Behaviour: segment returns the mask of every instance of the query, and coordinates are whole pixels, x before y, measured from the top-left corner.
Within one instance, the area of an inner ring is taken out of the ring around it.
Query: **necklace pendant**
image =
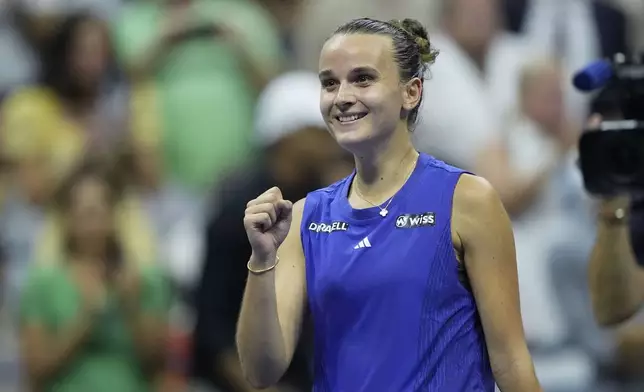
[[[388,213],[388,210],[387,209],[383,209],[380,212],[380,214],[382,217],[386,217]]]

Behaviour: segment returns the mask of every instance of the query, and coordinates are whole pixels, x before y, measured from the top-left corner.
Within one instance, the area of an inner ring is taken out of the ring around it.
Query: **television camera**
[[[593,194],[607,196],[622,194],[644,194],[644,53],[636,56],[628,57],[619,53],[611,60],[596,61],[574,75],[573,84],[578,90],[586,92],[601,90],[598,99],[599,114],[604,118],[598,131],[586,130],[580,139],[579,148],[579,162],[586,189]]]

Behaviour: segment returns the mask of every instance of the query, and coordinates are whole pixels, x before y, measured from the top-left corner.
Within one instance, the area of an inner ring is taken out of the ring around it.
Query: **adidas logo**
[[[367,248],[371,247],[371,243],[369,241],[368,237],[365,237],[364,239],[359,242],[355,247],[354,245],[354,249]]]

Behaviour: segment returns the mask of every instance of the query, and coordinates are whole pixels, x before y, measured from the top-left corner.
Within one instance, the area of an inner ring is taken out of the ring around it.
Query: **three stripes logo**
[[[354,249],[369,248],[371,247],[371,243],[369,241],[368,237],[365,237],[364,239],[360,241],[357,245],[354,246]]]

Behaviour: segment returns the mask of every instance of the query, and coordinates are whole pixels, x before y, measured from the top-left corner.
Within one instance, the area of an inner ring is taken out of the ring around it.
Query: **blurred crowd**
[[[27,391],[27,381],[38,390],[78,391],[91,384],[98,391],[180,391],[253,392],[242,376],[234,345],[234,335],[250,252],[242,222],[246,202],[276,184],[291,201],[350,174],[354,162],[331,140],[319,111],[318,52],[335,27],[353,18],[418,19],[432,30],[431,42],[441,53],[426,77],[424,99],[414,137],[418,149],[487,178],[497,189],[514,224],[524,326],[539,378],[547,392],[644,391],[644,317],[616,330],[602,330],[593,322],[586,283],[587,261],[594,237],[594,201],[585,194],[576,163],[576,143],[590,112],[615,113],[611,94],[583,95],[570,88],[570,74],[593,59],[644,49],[644,0],[3,0],[0,9],[0,392]],[[305,335],[286,377],[273,391],[310,391],[310,343]]]

